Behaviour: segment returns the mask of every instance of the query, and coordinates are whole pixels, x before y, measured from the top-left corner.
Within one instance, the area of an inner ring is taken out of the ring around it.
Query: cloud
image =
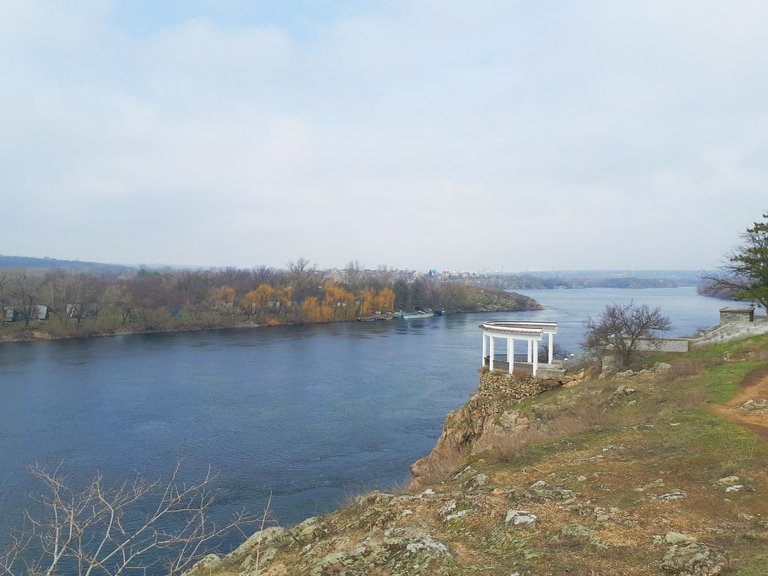
[[[762,58],[768,43],[759,25],[768,10],[761,2],[716,3],[540,2],[403,0],[378,4],[358,3],[339,13],[332,3],[283,3],[279,8],[232,2],[218,9],[203,2],[170,4],[162,14],[139,4],[83,0],[63,6],[53,1],[27,0],[0,4],[0,157],[6,206],[22,203],[36,216],[11,219],[0,232],[3,252],[127,262],[255,265],[280,265],[301,254],[326,267],[350,261],[418,268],[695,268],[715,265],[745,227],[764,209],[768,75]]]

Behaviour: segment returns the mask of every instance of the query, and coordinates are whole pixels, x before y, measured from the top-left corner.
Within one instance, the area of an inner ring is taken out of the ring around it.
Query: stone
[[[298,534],[299,538],[306,540],[313,539],[319,530],[320,526],[320,522],[318,517],[310,517],[295,527],[294,531]]]
[[[614,392],[611,397],[615,398],[624,396],[628,396],[635,393],[636,391],[635,389],[625,385],[620,385]]]
[[[468,483],[471,488],[477,488],[485,486],[488,482],[488,476],[481,473],[476,476]]]
[[[221,558],[215,554],[209,554],[198,562],[188,571],[184,572],[182,576],[195,576],[204,574],[218,567],[221,563]]]
[[[738,492],[744,489],[744,485],[738,484],[733,484],[735,485],[728,486],[725,490],[726,493],[733,493]]]
[[[451,512],[457,508],[457,500],[451,500],[437,510],[441,515],[446,515]]]
[[[575,538],[582,539],[587,539],[592,537],[593,531],[585,526],[578,524],[570,524],[562,526],[560,530],[560,534],[565,537]]]
[[[678,501],[686,499],[688,495],[684,491],[680,490],[672,490],[674,491],[657,496],[653,498],[654,500],[671,501]]]
[[[720,478],[717,482],[724,485],[732,485],[738,483],[740,479],[738,476],[733,475],[731,476]]]
[[[509,524],[510,522],[514,525],[533,525],[537,521],[538,517],[527,510],[521,510],[509,509],[505,519],[505,523]]]
[[[750,399],[735,408],[735,410],[740,411],[749,411],[760,410],[765,409],[768,405],[768,401],[764,399],[756,400]]]
[[[661,568],[666,572],[677,574],[687,574],[699,576],[714,576],[721,573],[725,566],[724,558],[717,551],[702,543],[696,542],[691,542],[685,545],[672,545],[662,559]]]
[[[287,529],[280,527],[270,527],[255,533],[251,536],[233,552],[227,556],[243,556],[251,553],[258,548],[264,548],[266,544],[271,544],[284,538],[287,533]]]
[[[664,537],[664,541],[668,544],[673,545],[691,542],[693,538],[689,536],[679,532],[670,531],[666,533]]]
[[[469,509],[465,509],[449,515],[444,518],[444,522],[449,522],[449,521],[461,518],[467,515],[470,511]]]
[[[499,419],[499,423],[502,427],[506,428],[510,428],[516,426],[519,415],[517,411],[504,411],[501,415]]]
[[[427,551],[442,556],[448,556],[449,552],[448,547],[444,544],[428,536],[426,536],[420,540],[413,542],[407,544],[406,549],[409,553],[414,554],[418,553],[422,551]]]

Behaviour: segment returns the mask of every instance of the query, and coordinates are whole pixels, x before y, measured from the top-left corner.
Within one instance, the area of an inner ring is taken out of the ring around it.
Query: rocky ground
[[[701,350],[686,356],[648,358],[647,368],[608,376],[584,371],[563,383],[523,381],[483,373],[478,393],[463,407],[447,417],[445,430],[432,455],[413,467],[417,475],[408,492],[365,494],[335,513],[309,519],[292,528],[272,526],[258,532],[227,557],[209,556],[189,576],[368,575],[617,575],[675,574],[679,575],[768,574],[768,443],[768,338],[759,338]]]

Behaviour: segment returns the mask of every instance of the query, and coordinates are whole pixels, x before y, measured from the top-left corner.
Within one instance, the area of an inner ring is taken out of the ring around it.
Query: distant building
[[[749,307],[725,307],[720,309],[720,323],[723,324],[731,322],[743,322],[745,323],[754,322],[754,315],[755,309],[754,305]]]

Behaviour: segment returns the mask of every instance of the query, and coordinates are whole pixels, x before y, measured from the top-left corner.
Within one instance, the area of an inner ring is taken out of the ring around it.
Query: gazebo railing
[[[514,354],[514,373],[532,373],[534,364],[527,362],[527,354]],[[493,370],[496,371],[509,372],[509,365],[506,354],[494,356]],[[484,366],[490,367],[490,356],[485,356]]]

